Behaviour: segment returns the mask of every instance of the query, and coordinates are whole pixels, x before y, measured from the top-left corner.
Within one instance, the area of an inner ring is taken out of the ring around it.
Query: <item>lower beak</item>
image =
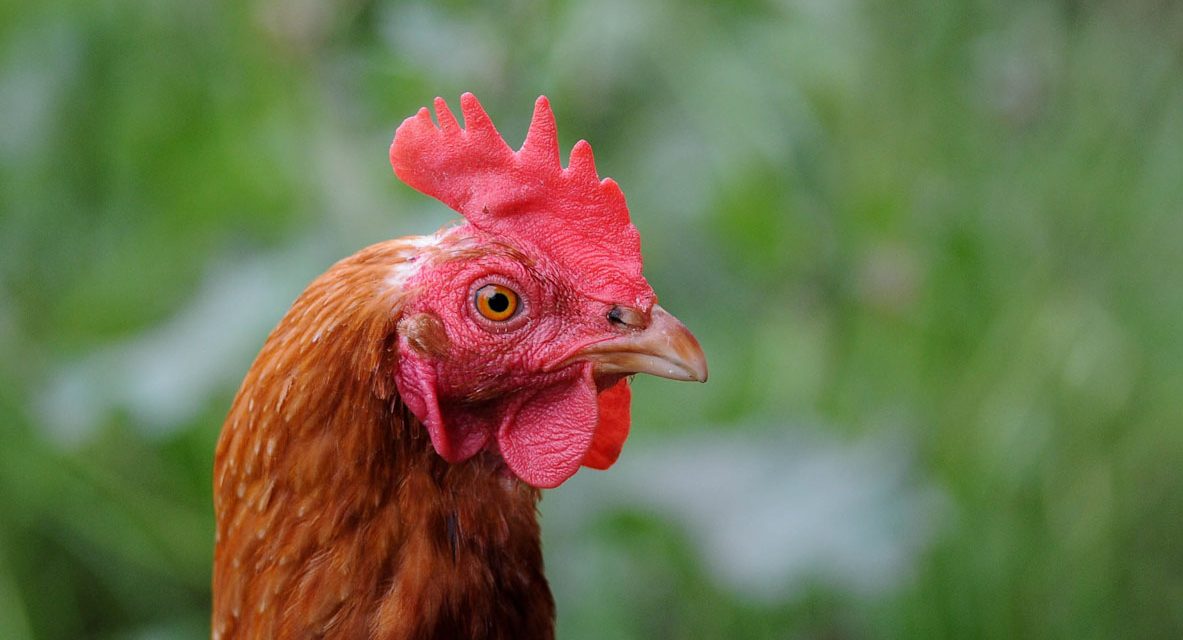
[[[616,338],[592,344],[576,353],[571,359],[594,363],[596,374],[624,374],[645,373],[674,380],[706,382],[708,371],[705,356],[698,342],[690,331],[678,320],[658,305],[653,305],[648,325]]]

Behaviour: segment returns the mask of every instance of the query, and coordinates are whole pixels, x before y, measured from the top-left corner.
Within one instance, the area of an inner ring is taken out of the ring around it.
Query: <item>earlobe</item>
[[[399,321],[397,330],[400,337],[405,338],[405,345],[400,339],[400,349],[406,346],[410,346],[422,356],[437,358],[446,357],[450,347],[450,342],[443,324],[436,315],[428,313],[417,313]]]

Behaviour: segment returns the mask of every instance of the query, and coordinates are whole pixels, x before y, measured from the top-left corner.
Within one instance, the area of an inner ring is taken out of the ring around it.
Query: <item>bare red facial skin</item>
[[[426,425],[436,451],[449,462],[459,462],[486,448],[499,451],[514,474],[534,487],[549,488],[561,484],[583,465],[607,469],[615,460],[628,434],[629,383],[618,376],[596,380],[592,364],[582,361],[559,367],[577,349],[617,335],[607,318],[612,307],[623,305],[647,314],[656,298],[642,275],[639,235],[629,220],[623,193],[611,179],[599,180],[587,142],[575,144],[568,168],[561,167],[554,118],[544,97],[539,99],[527,139],[518,153],[508,147],[474,97],[466,93],[461,99],[466,128],[461,127],[442,100],[436,99],[437,128],[426,108],[401,125],[390,150],[395,172],[409,185],[444,202],[465,216],[468,222],[450,231],[404,286],[408,293],[402,312],[404,318],[426,317],[446,335],[427,349],[413,332],[400,333],[396,384],[407,407]],[[486,283],[507,287],[520,296],[519,311],[507,321],[493,322],[477,314],[472,293]]]
[[[533,486],[548,488],[562,483],[584,464],[604,469],[614,461],[628,433],[627,384],[617,376],[597,381],[588,362],[555,368],[577,349],[615,335],[606,316],[615,303],[598,299],[568,280],[563,268],[542,255],[531,257],[488,234],[465,225],[451,231],[428,260],[406,284],[409,294],[402,312],[404,318],[430,317],[446,334],[435,352],[417,345],[417,337],[411,330],[400,335],[396,384],[407,407],[425,424],[439,455],[452,462],[459,462],[486,448],[496,447],[514,473]],[[493,322],[479,314],[473,292],[490,283],[507,287],[519,296],[519,311],[506,322]]]

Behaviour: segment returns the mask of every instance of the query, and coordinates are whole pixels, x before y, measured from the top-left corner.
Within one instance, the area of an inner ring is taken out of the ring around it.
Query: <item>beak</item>
[[[691,332],[678,320],[658,305],[653,305],[647,326],[624,324],[633,329],[626,335],[593,344],[580,350],[569,359],[591,362],[595,365],[595,372],[601,374],[622,374],[645,373],[674,380],[706,382],[708,371],[705,356],[699,344]]]

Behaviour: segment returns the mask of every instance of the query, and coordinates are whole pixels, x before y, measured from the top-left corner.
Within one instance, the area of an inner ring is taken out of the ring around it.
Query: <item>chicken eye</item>
[[[478,311],[485,318],[495,321],[504,321],[510,319],[517,312],[519,305],[519,297],[515,292],[506,287],[495,284],[489,284],[479,288],[475,293],[475,304]]]

